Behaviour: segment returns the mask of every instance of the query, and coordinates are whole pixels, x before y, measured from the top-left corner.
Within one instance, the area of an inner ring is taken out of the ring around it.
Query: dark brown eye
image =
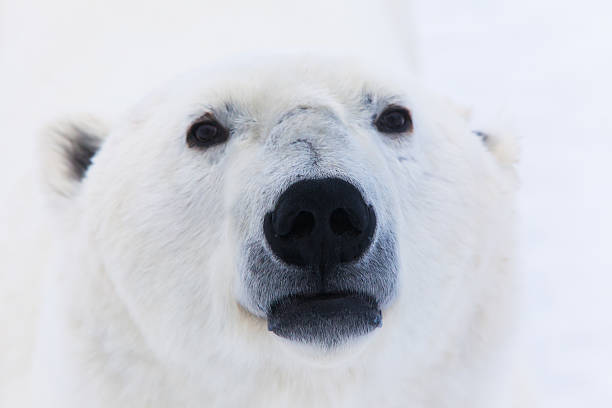
[[[207,148],[219,144],[223,143],[229,138],[229,131],[224,127],[210,114],[206,114],[195,122],[190,128],[187,135],[187,143],[189,147]]]
[[[405,108],[398,106],[388,106],[377,118],[374,123],[378,130],[383,133],[400,133],[408,131],[412,131],[413,126],[410,112]]]

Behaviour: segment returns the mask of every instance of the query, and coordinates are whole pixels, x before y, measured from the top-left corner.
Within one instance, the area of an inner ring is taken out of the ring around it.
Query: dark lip
[[[293,295],[282,298],[273,303],[267,314],[268,322],[268,329],[277,335],[295,341],[306,343],[317,344],[326,348],[332,348],[350,339],[364,335],[381,326],[382,322],[382,314],[375,299],[371,296],[363,293],[326,293],[311,295]]]

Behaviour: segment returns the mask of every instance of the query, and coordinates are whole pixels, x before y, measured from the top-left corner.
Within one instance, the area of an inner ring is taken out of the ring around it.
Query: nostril
[[[358,228],[357,223],[352,221],[350,214],[343,208],[337,208],[331,213],[330,218],[330,226],[332,231],[337,235],[344,235],[355,236],[359,235],[362,231]]]
[[[372,242],[376,226],[376,217],[372,205],[368,206],[357,188],[344,180],[334,178],[302,180],[290,185],[278,198],[273,210],[265,214],[263,222],[263,233],[272,253],[285,263],[302,267],[309,266],[308,270],[321,276],[331,271],[339,264],[353,262],[366,252]]]
[[[310,212],[306,211],[300,211],[295,217],[292,222],[289,231],[281,236],[285,238],[302,238],[311,234],[315,226],[315,219],[314,215]]]

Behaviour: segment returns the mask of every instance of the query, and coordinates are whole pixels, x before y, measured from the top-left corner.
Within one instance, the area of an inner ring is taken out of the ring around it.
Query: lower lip
[[[330,348],[352,338],[365,334],[382,325],[382,315],[375,300],[370,295],[358,294],[324,294],[312,296],[292,296],[281,299],[272,305],[268,314],[268,329],[281,337],[305,343],[317,343],[323,347]]]

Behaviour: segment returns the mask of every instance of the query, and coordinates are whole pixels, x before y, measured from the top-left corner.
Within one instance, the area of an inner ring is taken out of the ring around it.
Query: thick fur
[[[46,264],[49,274],[33,366],[32,391],[36,405],[66,407],[368,407],[494,407],[505,338],[511,330],[514,279],[512,270],[515,175],[511,164],[516,160],[513,141],[490,132],[484,140],[473,133],[465,119],[445,102],[422,90],[407,74],[363,68],[355,61],[290,60],[271,60],[256,66],[207,70],[184,77],[150,96],[109,129],[96,124],[65,126],[42,144],[54,152],[43,173],[48,192],[62,196],[52,210],[58,217],[52,233],[59,246]],[[396,234],[398,285],[394,298],[383,309],[383,326],[369,335],[331,351],[284,340],[268,331],[265,318],[252,302],[248,247],[262,239],[262,218],[285,188],[297,179],[339,176],[355,182],[376,207],[378,220]],[[229,142],[205,150],[189,149],[184,138],[191,122],[209,110],[233,128]],[[405,105],[411,112],[415,131],[403,136],[381,134],[372,125],[372,118],[390,103]],[[282,118],[298,107],[308,107],[288,125]],[[75,172],[75,153],[92,161]],[[308,151],[314,148],[318,153],[316,165]],[[299,138],[309,143],[294,143]]]

